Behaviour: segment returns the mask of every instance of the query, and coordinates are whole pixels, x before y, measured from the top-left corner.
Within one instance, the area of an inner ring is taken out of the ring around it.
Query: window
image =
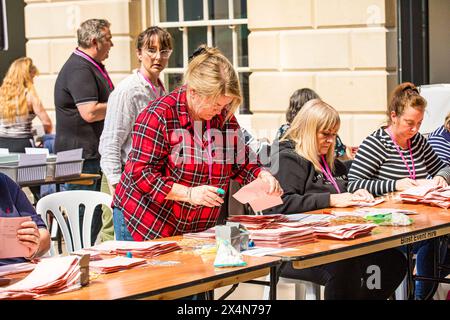
[[[188,58],[197,47],[202,44],[218,47],[231,62],[239,74],[244,99],[240,109],[241,114],[249,113],[249,80],[250,70],[248,66],[248,49],[247,0],[153,0],[153,11],[155,24],[166,29],[174,38],[174,50],[169,60],[168,66],[163,72],[161,76],[166,86],[170,90],[181,84],[183,71],[188,62]]]

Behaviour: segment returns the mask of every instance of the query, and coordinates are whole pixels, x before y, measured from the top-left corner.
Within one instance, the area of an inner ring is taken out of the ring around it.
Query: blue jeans
[[[115,208],[113,210],[113,219],[114,229],[116,240],[133,241],[134,241],[133,237],[132,237],[130,232],[127,227],[125,222],[123,212],[121,209]]]
[[[440,240],[437,238],[417,242],[412,244],[412,252],[417,255],[416,260],[416,274],[420,276],[434,277],[434,246],[435,242]],[[434,283],[430,281],[415,281],[415,299],[422,300],[426,298],[429,293],[433,290]],[[440,253],[441,263],[444,261],[447,249],[447,245],[445,240],[445,245],[440,245]],[[402,251],[406,251],[406,247],[402,247]]]
[[[98,235],[102,226],[102,206],[100,205],[95,208],[93,216],[91,232],[91,245],[94,245]],[[100,161],[95,159],[84,160],[82,171],[83,173],[98,174],[102,175],[100,165]],[[101,187],[101,177],[97,180],[91,185],[84,185],[68,184],[64,184],[64,190],[85,190],[100,191]],[[79,210],[80,222],[80,232],[82,232],[82,223],[84,216],[84,206],[80,206]]]

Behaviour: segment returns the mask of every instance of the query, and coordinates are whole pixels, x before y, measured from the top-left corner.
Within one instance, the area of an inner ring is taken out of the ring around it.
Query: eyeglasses
[[[159,53],[161,58],[169,58],[172,53],[173,50],[158,50],[154,48],[150,48],[146,50],[144,50],[147,55],[148,55],[152,58],[156,58],[159,51]]]

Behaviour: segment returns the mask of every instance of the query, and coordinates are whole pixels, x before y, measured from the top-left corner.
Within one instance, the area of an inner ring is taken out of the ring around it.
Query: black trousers
[[[289,278],[298,279],[313,282],[325,286],[324,296],[325,300],[367,300],[388,299],[394,292],[406,275],[407,267],[407,262],[403,253],[396,249],[387,250],[323,265],[305,269],[294,269],[291,262],[281,268],[281,276]]]

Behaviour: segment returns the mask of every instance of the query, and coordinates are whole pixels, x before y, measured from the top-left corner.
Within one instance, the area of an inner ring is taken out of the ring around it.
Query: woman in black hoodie
[[[347,192],[347,170],[345,165],[335,158],[334,151],[335,140],[340,124],[339,115],[335,109],[319,99],[315,99],[307,102],[294,119],[290,128],[282,138],[278,146],[272,146],[271,170],[285,192],[282,197],[283,204],[264,212],[290,214],[331,207],[347,207],[361,201],[373,201],[373,196],[364,189],[351,193]],[[286,264],[282,269],[281,273],[283,277],[307,280],[325,286],[325,299],[386,299],[391,296],[406,274],[406,260],[403,254],[395,248],[306,269],[299,270],[293,268],[291,263]],[[368,288],[366,281],[371,274],[367,272],[369,266],[377,266],[381,271],[381,284],[379,288]]]

